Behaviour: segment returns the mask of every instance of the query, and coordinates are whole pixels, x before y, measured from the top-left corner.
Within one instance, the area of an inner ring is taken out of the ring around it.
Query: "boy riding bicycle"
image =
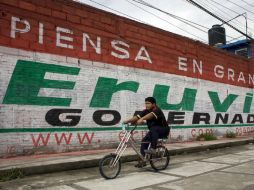
[[[126,123],[139,124],[144,124],[144,121],[146,121],[149,131],[146,135],[142,140],[141,148],[140,151],[143,156],[145,156],[145,153],[155,154],[156,144],[157,146],[157,140],[160,138],[164,138],[168,137],[170,130],[164,115],[161,109],[156,105],[156,101],[155,98],[151,97],[147,97],[146,99],[145,97],[145,105],[146,109],[141,112],[140,114],[136,115],[129,119],[123,121],[123,123],[128,124]],[[138,167],[143,167],[147,164],[146,163],[141,161],[136,165],[134,166]],[[151,149],[147,150],[148,149],[149,143],[144,143],[147,142],[151,142]]]

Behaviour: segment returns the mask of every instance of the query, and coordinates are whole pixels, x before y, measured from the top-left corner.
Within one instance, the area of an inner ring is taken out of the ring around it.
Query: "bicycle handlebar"
[[[132,124],[123,124],[121,125],[122,129],[123,130],[128,130],[131,125]],[[132,128],[131,133],[137,128],[137,125],[135,125],[133,129]]]

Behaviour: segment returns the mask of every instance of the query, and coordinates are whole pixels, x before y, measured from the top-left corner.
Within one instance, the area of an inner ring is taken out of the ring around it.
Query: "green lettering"
[[[11,79],[2,104],[9,104],[30,105],[53,106],[69,106],[72,98],[62,98],[42,97],[38,97],[38,95],[40,88],[47,88],[68,89],[74,89],[75,82],[70,81],[52,80],[44,79],[45,74],[46,72],[73,75],[78,75],[80,70],[79,68],[63,66],[42,63],[22,60],[18,60]]]
[[[247,93],[245,99],[243,111],[245,113],[250,113],[250,110],[253,98],[253,94],[251,93]]]
[[[186,88],[184,90],[183,97],[181,102],[177,104],[171,104],[167,103],[167,99],[170,86],[160,85],[156,84],[154,90],[153,95],[156,99],[157,100],[157,104],[161,109],[168,110],[179,110],[181,109],[187,111],[193,111],[194,107],[197,90],[196,89],[192,89]]]
[[[218,96],[218,92],[208,91],[209,96],[211,100],[215,111],[218,112],[226,112],[230,106],[238,96],[238,95],[233,94],[229,94],[226,98],[221,104],[221,102]]]
[[[96,86],[90,105],[90,107],[96,107],[109,108],[112,97],[114,93],[123,90],[128,90],[133,92],[137,92],[139,85],[139,83],[134,81],[128,81],[117,84],[118,79],[111,78],[99,77]]]

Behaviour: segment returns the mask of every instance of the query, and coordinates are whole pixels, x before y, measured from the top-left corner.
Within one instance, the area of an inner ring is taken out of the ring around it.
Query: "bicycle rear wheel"
[[[112,154],[109,155],[106,155],[105,157],[100,160],[99,165],[99,170],[101,175],[106,179],[113,179],[117,177],[120,172],[121,168],[121,163],[120,159],[116,162],[115,163],[116,155]]]
[[[169,153],[166,147],[162,146],[158,146],[156,149],[156,154],[151,154],[150,157],[150,164],[152,168],[156,171],[162,170],[166,169],[169,163],[170,159]]]

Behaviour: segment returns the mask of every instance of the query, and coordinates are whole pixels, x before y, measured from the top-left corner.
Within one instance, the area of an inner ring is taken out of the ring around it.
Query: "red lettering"
[[[122,138],[124,137],[125,132],[123,132],[121,131],[118,136],[120,142],[121,140],[122,142]]]
[[[206,129],[206,134],[213,134],[213,129]]]
[[[45,139],[44,136],[41,134],[39,134],[36,140],[33,134],[31,134],[33,144],[36,148],[38,146],[42,146],[42,145],[38,143],[41,142],[42,142],[43,146],[47,146],[50,135],[50,133],[48,134],[47,135]]]
[[[199,135],[203,134],[203,129],[199,129],[198,133]]]
[[[196,129],[192,129],[191,131],[192,137],[195,137],[196,135]]]
[[[94,131],[91,135],[90,137],[88,134],[89,133],[84,133],[83,137],[81,139],[81,136],[78,132],[77,137],[78,139],[80,144],[84,144],[84,140],[87,139],[89,145],[90,144],[92,143],[92,140],[94,136]]]
[[[58,138],[58,134],[55,134],[55,138],[58,146],[59,145],[60,145],[63,139],[64,139],[65,143],[68,145],[69,145],[72,135],[72,133],[69,134],[69,135],[67,140],[65,133],[62,133],[60,139]]]
[[[7,146],[6,154],[7,153],[8,154],[12,154],[16,152],[16,147],[14,146]]]

